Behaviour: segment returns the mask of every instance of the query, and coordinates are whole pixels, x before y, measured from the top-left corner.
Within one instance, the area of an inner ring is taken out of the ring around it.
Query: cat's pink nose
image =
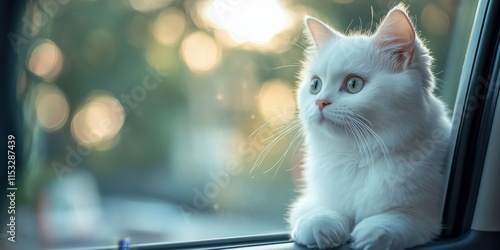
[[[324,100],[316,100],[316,106],[317,104],[321,112],[327,105],[331,104],[331,102]]]

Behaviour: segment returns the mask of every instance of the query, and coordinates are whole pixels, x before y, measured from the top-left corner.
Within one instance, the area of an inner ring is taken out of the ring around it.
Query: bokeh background
[[[52,1],[27,1],[17,33],[8,36],[19,57],[18,96],[23,108],[24,163],[17,200],[17,248],[109,246],[126,236],[134,243],[176,242],[226,237],[286,232],[285,214],[300,182],[301,138],[293,124],[295,107],[294,92],[305,44],[302,21],[305,14],[320,18],[340,31],[374,31],[378,22],[397,1],[379,0],[212,0],[117,0],[103,1],[81,0],[56,0]],[[434,71],[438,79],[436,92],[452,110],[477,1],[441,0],[408,0],[410,14],[435,59]]]

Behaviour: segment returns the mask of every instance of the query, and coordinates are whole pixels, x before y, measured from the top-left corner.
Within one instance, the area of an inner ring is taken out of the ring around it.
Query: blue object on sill
[[[122,239],[118,241],[118,248],[116,249],[121,250],[129,250],[130,242],[128,239]]]

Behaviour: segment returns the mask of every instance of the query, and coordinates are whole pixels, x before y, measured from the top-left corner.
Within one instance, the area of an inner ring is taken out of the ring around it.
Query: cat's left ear
[[[403,70],[410,66],[413,60],[415,48],[415,42],[416,36],[414,27],[408,15],[404,5],[401,4],[394,7],[387,15],[377,29],[374,41],[375,45],[386,48],[395,55],[396,62],[399,70]]]

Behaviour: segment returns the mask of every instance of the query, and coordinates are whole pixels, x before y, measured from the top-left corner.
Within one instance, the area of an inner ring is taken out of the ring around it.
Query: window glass
[[[173,242],[281,232],[286,232],[285,214],[300,181],[301,137],[294,122],[296,108],[294,92],[306,42],[302,31],[304,14],[316,16],[340,30],[374,31],[377,23],[397,1],[333,0],[329,1],[281,0],[146,1],[140,0],[94,1],[88,0],[68,1],[28,1],[17,32],[8,36],[14,49],[19,50],[20,70],[17,89],[23,99],[26,164],[18,201],[18,233],[20,249],[29,249],[38,245],[53,247],[77,246],[81,247],[111,245],[121,238],[128,238],[134,243]],[[434,72],[437,77],[437,92],[452,111],[477,1],[405,1],[420,33],[435,58]]]

